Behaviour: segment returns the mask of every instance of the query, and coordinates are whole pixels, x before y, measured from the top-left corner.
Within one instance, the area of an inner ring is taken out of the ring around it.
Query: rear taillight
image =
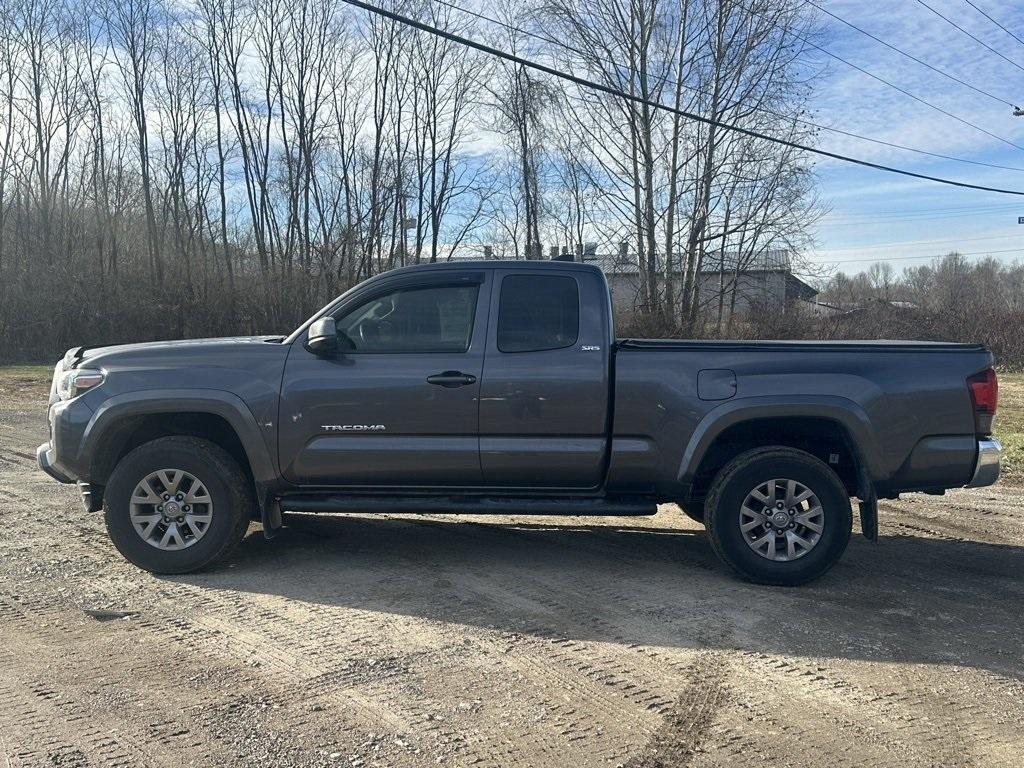
[[[982,435],[990,435],[992,431],[992,422],[996,412],[998,399],[998,381],[994,369],[990,368],[987,370],[969,377],[967,381],[974,407],[976,432]]]

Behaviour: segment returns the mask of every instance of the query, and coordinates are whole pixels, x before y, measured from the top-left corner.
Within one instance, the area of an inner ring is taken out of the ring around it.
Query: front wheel
[[[156,439],[131,451],[118,463],[105,488],[105,521],[111,540],[122,555],[138,567],[155,573],[174,574],[193,572],[209,566],[226,557],[245,535],[254,505],[250,483],[236,461],[224,450],[211,442],[197,438],[176,436]]]
[[[712,483],[705,505],[706,525],[712,547],[721,559],[745,578],[756,583],[779,585],[798,585],[819,577],[832,567],[842,555],[851,536],[852,516],[849,496],[836,474],[825,464],[810,454],[792,448],[768,447],[748,451],[735,458],[719,472]]]

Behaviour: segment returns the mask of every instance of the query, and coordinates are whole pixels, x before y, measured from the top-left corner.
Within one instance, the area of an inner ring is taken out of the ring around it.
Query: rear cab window
[[[579,337],[580,314],[579,289],[575,279],[566,275],[506,275],[501,283],[497,329],[497,348],[502,353],[532,352],[566,348],[576,344]]]

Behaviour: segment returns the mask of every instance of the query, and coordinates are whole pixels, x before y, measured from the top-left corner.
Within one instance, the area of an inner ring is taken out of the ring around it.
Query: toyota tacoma
[[[418,265],[380,274],[352,288],[286,337],[255,337],[148,343],[71,349],[56,366],[49,402],[49,440],[36,451],[40,468],[62,483],[77,483],[88,511],[102,510],[114,546],[135,565],[160,574],[201,570],[227,556],[256,517],[269,538],[282,526],[283,512],[362,512],[584,515],[652,515],[660,502],[674,502],[705,527],[716,555],[745,579],[789,586],[819,577],[839,559],[851,537],[854,497],[864,535],[877,538],[877,498],[993,484],[999,474],[1000,446],[991,436],[998,391],[991,353],[981,345],[907,342],[708,341],[616,339],[608,284],[599,268],[577,262],[489,262]]]

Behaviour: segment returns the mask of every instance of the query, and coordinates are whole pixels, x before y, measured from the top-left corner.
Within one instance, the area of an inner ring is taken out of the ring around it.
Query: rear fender
[[[865,473],[871,487],[885,478],[880,449],[870,420],[862,408],[854,401],[839,396],[767,396],[731,400],[709,411],[698,424],[685,450],[678,470],[677,479],[684,489],[692,486],[703,459],[718,437],[727,429],[743,423],[775,418],[819,418],[835,422],[844,430],[861,471]]]

